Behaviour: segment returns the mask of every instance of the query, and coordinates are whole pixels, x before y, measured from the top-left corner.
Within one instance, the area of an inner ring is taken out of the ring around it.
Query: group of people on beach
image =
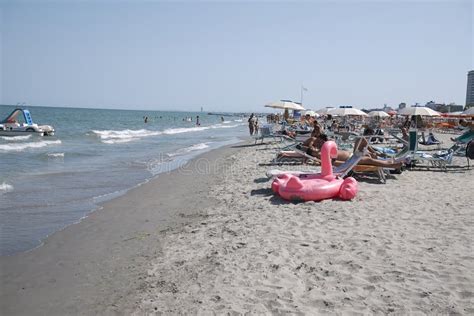
[[[386,155],[375,150],[369,145],[369,140],[370,136],[375,135],[375,131],[371,127],[366,127],[363,133],[363,137],[358,138],[354,146],[354,152],[345,151],[346,150],[338,150],[335,160],[335,164],[344,162],[351,158],[355,151],[356,152],[362,152],[363,156],[360,160],[358,164],[365,165],[369,165],[388,168],[392,169],[401,170],[403,162],[391,159],[387,159]],[[317,159],[321,159],[321,150],[324,143],[330,139],[326,134],[322,132],[322,128],[317,121],[314,121],[313,130],[309,138],[299,145],[299,149],[303,151],[307,154]],[[301,157],[302,155],[297,152],[284,152],[279,154],[279,158],[285,158]]]

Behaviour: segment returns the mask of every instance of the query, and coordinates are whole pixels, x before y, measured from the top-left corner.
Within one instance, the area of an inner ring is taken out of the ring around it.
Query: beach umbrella
[[[305,115],[308,115],[312,117],[319,117],[320,115],[314,111],[310,110],[306,111],[305,110]]]
[[[301,105],[289,100],[281,100],[279,101],[278,101],[266,104],[265,107],[275,108],[277,109],[294,110],[301,111],[306,109],[302,106]]]
[[[464,112],[460,111],[456,111],[458,112],[453,112],[441,113],[441,116],[446,117],[454,117],[461,116],[465,116],[467,115],[462,113]]]
[[[418,115],[423,116],[440,116],[440,113],[431,109],[432,108],[415,106],[416,107],[409,107],[399,110],[398,115],[414,116]]]
[[[474,107],[470,107],[470,108],[465,110],[465,111],[462,112],[462,114],[467,115],[474,115]]]
[[[390,115],[384,111],[372,111],[367,114],[371,117],[389,117]]]
[[[334,107],[325,107],[327,108],[320,109],[316,111],[319,115],[327,115],[329,111],[334,109]]]
[[[343,107],[339,108],[333,109],[328,112],[328,114],[340,116],[366,116],[368,115],[364,112],[358,109],[350,107]]]

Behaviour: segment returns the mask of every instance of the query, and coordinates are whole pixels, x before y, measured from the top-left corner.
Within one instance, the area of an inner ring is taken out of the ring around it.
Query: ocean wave
[[[4,182],[1,184],[0,185],[0,194],[3,194],[4,193],[13,191],[14,187],[13,186],[8,184]]]
[[[145,129],[135,130],[125,129],[127,130],[92,130],[92,132],[99,137],[102,142],[107,144],[124,143],[140,140],[141,138],[146,137],[159,135],[163,132],[146,130]]]
[[[167,154],[168,157],[174,157],[180,155],[184,155],[193,151],[203,150],[204,149],[209,148],[209,144],[211,143],[200,143],[184,148],[182,148],[172,153]]]
[[[64,158],[64,155],[66,154],[62,153],[49,153],[46,155],[50,158]]]
[[[221,123],[226,124],[231,123],[231,121],[224,121]]]
[[[211,128],[211,126],[196,126],[198,127],[179,128],[164,129],[163,134],[170,135],[183,133],[200,131],[207,130]]]
[[[163,134],[169,135],[176,134],[201,131],[212,129],[227,128],[233,128],[239,126],[243,124],[226,125],[228,124],[225,125],[221,123],[217,124],[208,126],[201,126],[182,128],[177,128],[167,129],[163,131]],[[231,122],[229,121],[224,121],[224,123],[227,122]]]
[[[21,141],[26,140],[32,137],[32,135],[24,135],[20,136],[0,136],[0,140],[1,139],[8,141],[13,141],[13,142],[17,141]]]
[[[218,124],[220,125],[215,125],[210,128],[232,128],[240,126],[239,124],[231,125],[222,125]]]
[[[163,135],[171,135],[192,132],[197,132],[211,129],[228,128],[233,128],[238,126],[242,124],[232,125],[228,125],[229,121],[224,121],[225,125],[223,124],[218,124],[207,126],[184,127],[176,128],[169,128],[162,131],[152,131],[144,129],[136,130],[132,130],[128,129],[124,130],[92,130],[91,132],[101,139],[102,143],[110,144],[125,143],[139,140],[145,137]]]
[[[34,148],[40,148],[45,147],[51,145],[57,145],[63,143],[59,140],[54,140],[56,141],[46,141],[32,142],[24,143],[4,144],[0,145],[0,151],[23,151],[27,149]]]
[[[234,122],[243,122],[243,120],[241,119],[238,119],[234,120]]]

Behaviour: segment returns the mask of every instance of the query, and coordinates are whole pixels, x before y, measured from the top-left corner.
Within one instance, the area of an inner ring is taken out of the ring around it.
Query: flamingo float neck
[[[327,178],[333,178],[333,171],[332,167],[331,158],[336,158],[337,156],[337,146],[335,142],[333,141],[326,141],[323,145],[321,149],[321,173],[322,177]]]

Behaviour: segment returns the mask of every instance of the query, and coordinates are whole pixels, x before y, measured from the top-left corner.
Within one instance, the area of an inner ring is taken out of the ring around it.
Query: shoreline
[[[213,203],[205,197],[205,188],[214,183],[216,174],[206,174],[207,170],[218,170],[224,167],[225,159],[239,149],[233,148],[241,142],[210,150],[193,157],[185,164],[173,170],[158,174],[148,181],[129,190],[124,194],[99,204],[97,208],[89,213],[80,221],[52,234],[42,241],[42,245],[28,251],[0,257],[0,309],[7,314],[95,314],[104,312],[103,307],[123,306],[123,299],[131,291],[140,287],[140,276],[149,258],[159,255],[160,232],[194,220],[195,213]],[[140,243],[145,239],[152,239],[152,242]]]
[[[43,246],[44,242],[51,236],[67,228],[72,225],[75,225],[81,222],[91,214],[101,209],[103,204],[120,197],[126,194],[130,191],[136,189],[160,176],[162,174],[168,174],[173,171],[184,167],[194,159],[199,159],[200,156],[212,151],[228,146],[234,145],[242,141],[238,136],[234,138],[220,143],[215,147],[209,147],[204,149],[199,152],[190,152],[181,156],[182,155],[176,155],[174,160],[161,163],[158,172],[150,171],[150,177],[127,188],[117,191],[110,192],[105,194],[89,197],[81,202],[83,203],[92,205],[90,209],[82,211],[81,210],[82,216],[73,221],[64,224],[64,226],[46,235],[40,239],[35,240],[36,245],[34,247],[9,253],[0,253],[0,257],[7,257],[22,253],[29,252]],[[74,209],[70,211],[75,212],[78,210]],[[8,186],[5,182],[4,184]]]

